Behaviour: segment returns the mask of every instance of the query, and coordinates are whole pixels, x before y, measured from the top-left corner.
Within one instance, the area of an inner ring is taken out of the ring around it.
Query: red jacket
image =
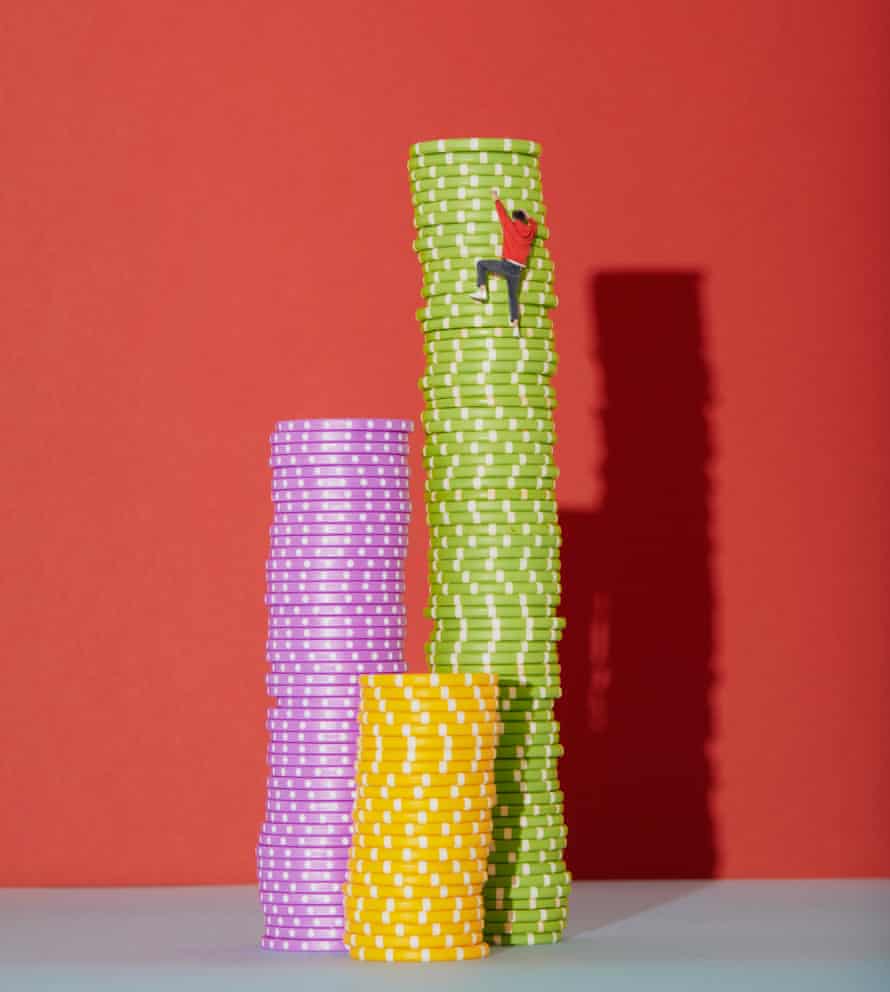
[[[537,224],[534,219],[529,219],[527,223],[513,219],[508,213],[499,199],[495,203],[503,232],[503,241],[502,258],[524,265],[527,264],[529,253],[537,231]]]

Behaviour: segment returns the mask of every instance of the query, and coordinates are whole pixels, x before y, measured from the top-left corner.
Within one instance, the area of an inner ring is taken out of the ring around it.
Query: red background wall
[[[567,534],[566,722],[573,866],[579,874],[864,875],[890,872],[887,703],[888,699],[888,263],[887,10],[886,3],[660,2],[447,3],[441,16],[422,3],[5,2],[2,6],[2,273],[3,657],[0,726],[0,884],[248,882],[263,794],[263,555],[270,514],[266,437],[276,418],[343,415],[418,416],[422,355],[405,154],[412,140],[469,133],[539,138],[558,284],[560,498]],[[422,664],[425,537],[417,435],[409,593],[411,665]]]

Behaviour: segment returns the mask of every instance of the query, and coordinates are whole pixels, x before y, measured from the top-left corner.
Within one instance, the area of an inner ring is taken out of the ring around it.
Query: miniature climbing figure
[[[501,259],[481,259],[476,262],[477,278],[477,288],[471,295],[472,299],[484,303],[488,301],[487,280],[489,274],[501,276],[507,283],[511,327],[517,328],[519,320],[519,286],[537,230],[537,222],[526,215],[524,211],[515,208],[510,215],[499,199],[499,191],[496,187],[492,192],[495,199],[495,205],[503,232],[502,255]]]

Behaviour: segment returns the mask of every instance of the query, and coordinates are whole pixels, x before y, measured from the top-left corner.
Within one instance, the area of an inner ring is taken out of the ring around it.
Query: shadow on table
[[[706,352],[698,273],[681,271],[599,272],[592,281],[593,358],[600,366],[604,401],[596,415],[604,444],[602,505],[594,511],[561,510],[563,609],[568,622],[561,648],[563,695],[557,709],[566,754],[559,765],[569,830],[567,861],[576,879],[706,879],[716,875],[717,850],[710,804],[712,777],[708,753],[712,729],[710,696],[714,679],[714,597],[711,560],[710,426],[711,387]]]

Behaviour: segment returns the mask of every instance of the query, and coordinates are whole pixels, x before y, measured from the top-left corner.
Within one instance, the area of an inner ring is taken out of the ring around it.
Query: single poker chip
[[[309,952],[330,953],[336,952],[344,953],[346,949],[341,939],[328,941],[314,940],[294,940],[280,939],[267,936],[263,936],[261,940],[261,946],[263,950],[282,952],[309,953]]]
[[[472,931],[453,934],[400,936],[380,930],[371,935],[351,932],[348,923],[343,941],[351,952],[355,950],[410,950],[416,953],[429,952],[436,950],[465,950],[478,946],[483,946],[484,942],[481,924]]]
[[[533,140],[505,138],[484,138],[473,137],[467,138],[440,139],[418,142],[411,145],[408,156],[412,159],[428,155],[445,155],[462,152],[483,153],[500,153],[521,154],[537,158],[541,152],[541,145]],[[480,161],[488,160],[488,156],[480,157]]]
[[[557,524],[511,523],[500,523],[493,521],[479,524],[435,524],[430,527],[430,537],[436,539],[471,538],[486,537],[500,539],[508,539],[508,543],[512,543],[512,539],[517,538],[561,537],[561,527]]]
[[[433,785],[425,787],[419,786],[378,786],[366,785],[358,787],[356,792],[357,798],[363,801],[374,802],[379,800],[408,801],[425,802],[432,799],[437,803],[446,800],[464,803],[471,799],[484,799],[492,802],[500,794],[494,781],[489,783],[473,785]],[[520,783],[507,783],[511,785]]]
[[[482,936],[484,915],[481,910],[464,920],[433,921],[421,923],[417,921],[417,914],[407,921],[383,922],[393,918],[390,914],[368,918],[359,913],[347,915],[343,924],[350,934],[359,935],[369,938],[380,936],[385,941],[395,939],[412,939],[418,946],[430,946],[429,941],[462,935],[477,934],[480,941]]]
[[[401,517],[411,519],[411,504],[409,499],[404,497],[394,498],[378,492],[355,499],[343,499],[342,494],[335,499],[324,501],[301,498],[292,500],[283,495],[273,494],[273,519],[288,523],[296,516],[327,514],[369,515],[373,516],[397,514]]]
[[[388,858],[396,862],[409,862],[419,859],[434,862],[457,861],[464,857],[474,860],[480,859],[484,861],[490,851],[491,841],[488,833],[468,834],[458,834],[447,838],[423,835],[415,837],[386,834],[380,835],[358,829],[353,833],[353,852],[377,859]],[[550,840],[557,842],[561,838],[548,838],[534,843],[543,843]],[[502,841],[502,845],[510,842]]]
[[[472,619],[486,617],[495,620],[511,617],[552,617],[556,615],[556,606],[551,603],[541,601],[518,602],[515,598],[513,602],[492,603],[485,600],[481,602],[477,599],[474,603],[453,602],[447,605],[436,603],[431,604],[425,608],[424,614],[434,619]]]
[[[258,889],[261,899],[264,894],[282,896],[291,894],[306,893],[316,894],[321,893],[335,895],[342,889],[342,881],[318,882],[311,881],[293,882],[260,881],[258,885]]]
[[[360,618],[389,617],[403,617],[406,612],[404,605],[404,583],[400,580],[379,585],[390,586],[390,590],[374,592],[336,593],[313,596],[298,591],[268,592],[263,599],[266,605],[293,607],[289,612],[275,615],[295,618],[290,621],[282,621],[272,625],[287,626],[337,626],[332,617],[346,617],[347,626],[364,621]],[[293,587],[299,583],[285,583],[269,582],[267,588],[278,586]],[[313,618],[321,618],[318,623],[312,623]]]
[[[394,829],[399,825],[406,827],[413,824],[419,827],[438,829],[445,823],[456,825],[475,823],[487,824],[491,822],[491,810],[484,808],[465,810],[441,810],[432,811],[425,809],[410,811],[403,810],[397,813],[387,810],[367,810],[357,807],[353,812],[353,820],[357,825],[372,824],[383,824]]]
[[[282,881],[304,879],[314,880],[313,875],[321,876],[316,880],[324,880],[324,874],[332,876],[337,875],[344,877],[348,869],[349,860],[345,849],[339,849],[335,854],[328,852],[329,856],[310,860],[304,857],[298,857],[293,859],[277,857],[270,858],[262,857],[257,858],[258,879],[266,881]]]
[[[345,920],[338,926],[327,927],[319,925],[301,927],[281,925],[275,925],[267,918],[265,922],[264,936],[268,938],[288,940],[335,940],[343,938]]]
[[[547,922],[564,923],[569,917],[569,906],[563,906],[549,907],[543,906],[539,909],[491,909],[486,912],[485,917],[486,923],[501,927],[506,923],[543,923]]]
[[[330,453],[286,453],[273,451],[269,459],[269,465],[273,468],[291,467],[304,468],[332,468],[338,470],[354,465],[362,468],[380,466],[395,466],[402,467],[406,465],[408,452],[407,447],[399,453],[377,453],[365,452],[348,454],[344,452]]]
[[[389,846],[361,846],[355,838],[351,855],[350,866],[359,872],[375,870],[375,866],[386,872],[399,871],[413,873],[421,873],[435,870],[453,874],[468,871],[487,871],[489,849],[487,845],[457,847],[421,848],[407,846],[396,848]],[[550,857],[559,857],[555,854],[550,853]]]
[[[343,885],[343,893],[346,898],[354,898],[364,896],[374,898],[382,898],[402,896],[406,898],[418,898],[429,897],[452,898],[456,896],[468,897],[477,894],[481,888],[480,884],[458,885],[412,885],[406,884],[396,885],[372,884],[347,880]]]
[[[497,694],[478,698],[473,696],[444,698],[433,697],[404,699],[392,698],[370,698],[365,694],[362,699],[362,711],[368,718],[368,723],[378,717],[390,723],[402,720],[409,722],[418,721],[427,724],[452,718],[458,723],[488,718],[493,721],[497,719]],[[356,686],[357,693],[361,690]]]
[[[331,618],[319,617],[301,617],[269,618],[268,636],[273,639],[278,638],[315,639],[333,637],[403,637],[407,624],[405,616],[400,614],[392,615],[358,616],[352,617],[337,615]]]
[[[357,947],[348,949],[351,958],[363,961],[399,962],[436,962],[474,960],[489,956],[489,947],[485,942],[467,947],[406,949]]]
[[[341,801],[348,802],[352,800],[356,794],[356,789],[350,777],[338,781],[341,786],[340,788],[315,785],[316,779],[307,780],[307,787],[301,790],[297,789],[291,790],[297,793],[297,800],[283,800],[267,799],[265,805],[267,813],[280,813],[303,812],[305,802],[336,802]],[[492,789],[492,794],[501,794]]]
[[[460,706],[460,701],[467,700],[485,701],[498,698],[498,688],[496,684],[466,682],[450,685],[438,684],[397,686],[373,685],[363,687],[364,697],[370,701],[400,701],[404,702],[435,701],[456,701]]]
[[[348,862],[348,846],[332,846],[325,848],[271,849],[272,853],[267,853],[270,849],[266,846],[257,849],[257,867],[264,870],[286,871],[313,870],[317,867],[329,870],[345,868]]]
[[[530,946],[542,944],[554,944],[560,942],[562,938],[562,930],[552,932],[538,933],[486,933],[488,939],[494,944],[500,946]]]
[[[571,874],[564,870],[553,875],[515,876],[507,876],[501,879],[489,878],[484,887],[483,897],[488,901],[502,899],[511,894],[516,895],[517,893],[538,898],[548,898],[570,896]]]
[[[321,501],[328,501],[338,498],[349,500],[365,497],[371,492],[380,492],[403,499],[407,498],[409,480],[407,476],[394,477],[329,477],[313,479],[292,477],[273,477],[271,484],[273,502],[278,495],[278,501],[299,499]]]
[[[568,829],[566,824],[555,826],[527,827],[498,826],[493,828],[492,848],[508,849],[502,846],[513,842],[526,843],[542,843],[553,840],[561,841],[567,837]]]
[[[410,178],[412,182],[440,177],[460,176],[465,177],[475,176],[482,177],[498,177],[509,176],[521,178],[533,178],[540,182],[540,175],[537,160],[528,165],[523,159],[517,163],[483,162],[471,161],[463,162],[455,161],[453,157],[462,153],[449,153],[452,158],[451,164],[442,164],[439,160],[434,161],[430,156],[419,156],[410,161]]]
[[[330,777],[345,776],[354,766],[356,750],[344,753],[328,754],[320,753],[316,750],[304,751],[305,745],[290,742],[270,741],[267,745],[267,754],[274,756],[270,759],[277,761],[279,755],[286,755],[293,759],[290,763],[302,765],[306,770],[312,769],[314,774],[320,777],[326,776]]]
[[[343,896],[341,891],[331,892],[312,891],[278,892],[266,889],[261,886],[258,889],[259,900],[265,912],[267,906],[273,906],[276,914],[282,914],[283,907],[290,906],[295,908],[304,907],[328,906],[343,909]]]
[[[384,870],[381,862],[376,862],[370,867],[362,871],[357,868],[357,863],[352,861],[348,870],[348,882],[353,885],[364,885],[370,887],[386,887],[427,888],[434,889],[443,886],[449,888],[480,888],[487,879],[487,867],[459,872],[451,872],[435,870],[428,873],[415,873],[397,866],[390,870]]]
[[[488,771],[496,753],[494,742],[461,750],[450,747],[435,749],[408,748],[401,750],[394,750],[388,747],[389,739],[384,739],[384,746],[376,748],[359,745],[356,757],[356,770],[379,774],[393,773],[418,775],[423,773],[442,774],[460,770],[471,772],[478,770]]]
[[[280,871],[261,869],[257,872],[259,883],[276,882],[305,882],[318,883],[343,881],[346,876],[346,864],[340,864],[333,869],[311,871],[307,870]]]
[[[268,904],[262,907],[264,924],[268,926],[294,926],[298,927],[317,926],[339,926],[342,930],[346,922],[346,917],[342,906],[279,906]]]
[[[414,428],[413,422],[409,420],[364,418],[338,418],[336,419],[311,419],[278,421],[275,425],[275,433],[294,432],[394,432],[401,434],[410,434]]]
[[[436,813],[440,812],[447,813],[458,811],[485,811],[491,809],[494,801],[493,797],[466,797],[461,799],[429,797],[421,800],[393,798],[364,797],[357,794],[354,809],[372,813],[387,812],[396,818],[403,813],[411,815],[423,812]],[[511,806],[516,809],[522,805],[522,800],[533,801],[531,796],[517,794],[515,798],[511,796]],[[549,803],[552,793],[541,793],[544,802]],[[266,818],[290,816],[292,814],[275,814],[269,813]],[[304,804],[308,808],[313,804]]]
[[[401,651],[374,651],[294,651],[278,652],[265,656],[268,662],[278,665],[288,665],[288,671],[293,675],[310,674],[386,675],[405,670],[405,660]]]
[[[300,455],[304,456],[340,458],[358,455],[391,455],[407,456],[410,448],[409,442],[407,438],[403,440],[384,442],[365,441],[353,442],[319,442],[273,443],[271,447],[272,455]]]
[[[378,637],[354,635],[350,638],[286,638],[270,639],[266,641],[267,655],[274,652],[325,651],[338,651],[342,652],[359,651],[381,651],[400,652],[402,647],[402,636],[392,632]]]
[[[415,690],[442,687],[452,689],[464,686],[497,686],[497,677],[490,676],[456,675],[446,676],[427,673],[405,673],[400,675],[390,676],[376,676],[370,675],[363,677],[360,681],[362,685],[372,689],[387,689],[393,687],[403,687]]]
[[[406,528],[410,523],[412,514],[405,512],[395,512],[391,513],[381,512],[354,512],[338,510],[339,511],[329,511],[297,513],[273,513],[273,526],[304,527],[343,527],[347,528],[362,527]]]
[[[447,781],[453,778],[458,779],[462,776],[483,775],[491,775],[496,750],[492,748],[483,753],[487,756],[479,759],[452,756],[438,760],[431,758],[409,758],[403,761],[376,761],[371,757],[359,756],[356,761],[355,770],[357,775],[369,775],[400,779],[413,778],[420,780],[442,778]]]
[[[489,852],[489,864],[505,863],[510,864],[523,860],[535,860],[543,862],[549,859],[562,859],[567,841],[566,836],[538,841],[517,841],[501,842],[501,846],[492,847]]]
[[[265,677],[267,686],[275,686],[288,685],[300,690],[307,703],[314,704],[318,702],[325,705],[341,705],[350,705],[335,700],[348,699],[359,699],[361,692],[357,677],[350,683],[343,683],[335,685],[325,685],[311,684],[307,686],[299,676],[269,672]]]
[[[272,539],[299,538],[311,542],[317,539],[335,542],[341,538],[350,539],[395,539],[404,542],[408,539],[408,525],[334,523],[313,525],[286,523],[273,523],[268,530]]]
[[[566,829],[566,824],[561,812],[556,812],[533,817],[526,815],[492,819],[492,832],[503,831],[509,829],[516,831],[522,830],[555,828],[560,829]]]
[[[289,858],[294,859],[303,856],[315,858],[310,852],[321,850],[332,852],[349,847],[352,830],[347,827],[332,827],[327,833],[321,834],[305,831],[285,836],[275,835],[274,840],[264,835],[260,835],[256,849],[257,855],[269,858]]]
[[[335,612],[346,612],[357,607],[365,611],[378,605],[398,604],[407,589],[403,578],[389,580],[324,582],[314,583],[299,581],[268,581],[267,586],[268,595],[281,597],[277,600],[267,599],[267,602],[291,603],[302,608],[302,613],[293,615],[331,615]]]
[[[303,822],[303,816],[309,814],[320,814],[344,816],[348,818],[353,809],[353,800],[350,798],[336,801],[309,801],[293,804],[295,808],[289,812],[281,812],[265,811],[265,824],[297,825]]]
[[[490,836],[491,820],[487,815],[480,818],[464,818],[460,819],[440,818],[432,821],[422,822],[415,818],[397,821],[380,821],[372,817],[364,817],[353,825],[354,835],[381,838],[391,837],[396,839],[403,838],[416,841],[424,837],[429,838],[431,842],[446,842],[459,835],[468,838],[468,842],[484,841]]]
[[[528,880],[532,883],[537,883],[540,877],[554,878],[566,872],[566,866],[564,860],[558,855],[554,856],[553,852],[516,852],[516,859],[503,861],[493,860],[487,863],[488,880],[509,879],[511,885],[514,879]]]
[[[305,686],[307,690],[313,687],[329,688],[339,686],[347,686],[358,685],[359,674],[350,672],[320,673],[315,672],[306,674],[300,673],[277,672],[273,669],[274,674],[286,674],[290,676],[292,684]]]

